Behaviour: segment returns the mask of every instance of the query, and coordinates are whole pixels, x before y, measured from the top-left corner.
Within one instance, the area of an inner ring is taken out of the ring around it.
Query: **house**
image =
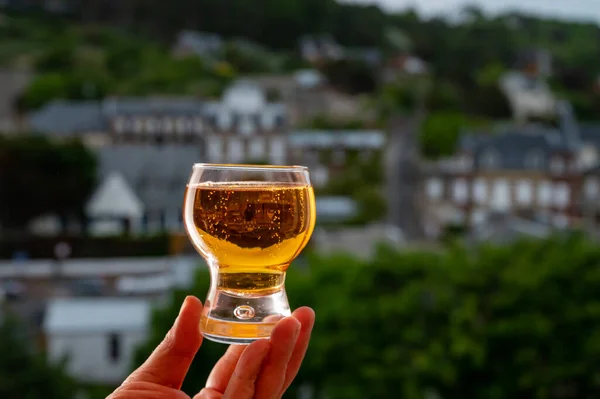
[[[242,79],[231,85],[224,93],[220,101],[205,102],[205,117],[210,130],[205,136],[206,144],[206,154],[209,162],[218,163],[236,163],[258,161],[266,161],[271,164],[285,164],[287,159],[287,147],[285,133],[288,127],[287,109],[283,103],[268,101],[265,91],[257,84],[249,80]]]
[[[301,57],[306,61],[312,64],[317,64],[328,61],[335,61],[344,58],[344,50],[335,40],[331,35],[325,34],[324,35],[312,36],[305,36],[299,39],[299,44]]]
[[[585,171],[583,178],[581,198],[581,203],[582,209],[585,219],[584,221],[587,227],[597,231],[600,227],[600,164]]]
[[[342,171],[348,158],[353,154],[365,160],[371,159],[382,153],[388,140],[384,132],[375,130],[348,130],[332,131],[320,130],[298,130],[290,132],[288,136],[289,154],[290,162],[308,166],[311,171],[311,178],[315,186],[324,186],[337,172]]]
[[[550,119],[556,115],[557,101],[544,77],[537,75],[532,75],[518,71],[510,71],[503,75],[500,80],[499,84],[502,91],[506,96],[511,106],[514,118],[519,123],[523,123],[532,118]]]
[[[105,230],[112,231],[119,226],[114,220],[130,220],[121,225],[135,233],[167,231],[174,232],[183,231],[182,210],[184,192],[193,164],[205,160],[201,147],[178,144],[167,144],[159,146],[146,143],[147,144],[118,144],[101,147],[96,151],[99,161],[99,181],[102,182],[88,204],[88,216],[98,220],[113,220],[107,225],[94,225],[98,234]]]
[[[430,204],[449,202],[458,207],[463,213],[461,222],[471,225],[481,224],[490,212],[502,212],[512,214],[536,211],[549,215],[555,224],[561,226],[572,225],[580,218],[579,195],[582,144],[576,130],[570,130],[530,126],[510,129],[498,134],[463,134],[460,139],[457,154],[450,159],[439,163],[437,168],[429,169],[424,182],[424,200]]]
[[[19,97],[26,89],[33,78],[32,74],[26,71],[14,70],[8,70],[0,69],[0,133],[13,133],[21,131],[25,128],[17,111],[17,105]]]
[[[39,134],[65,138],[78,137],[91,147],[95,148],[114,143],[163,143],[202,144],[201,136],[205,125],[202,118],[203,106],[197,99],[186,97],[110,97],[100,101],[78,101],[56,100],[29,115],[28,122],[30,129]]]
[[[135,350],[145,341],[150,327],[151,303],[146,299],[104,298],[65,298],[49,300],[43,324],[47,352],[51,362],[61,362],[64,358],[68,361],[67,372],[79,381],[94,384],[119,384],[129,374]]]
[[[202,144],[202,137],[206,126],[203,119],[203,113],[204,107],[203,102],[194,98],[184,97],[109,97],[102,102],[102,114],[107,124],[113,143],[153,143],[160,144],[165,143]]]
[[[225,43],[222,37],[216,34],[194,31],[183,31],[178,34],[175,45],[173,47],[173,55],[177,57],[194,55],[209,60],[219,60],[223,55]]]
[[[426,75],[429,71],[429,67],[425,61],[415,55],[407,54],[399,54],[391,57],[382,63],[380,73],[381,80],[386,83],[390,83],[396,81],[398,78],[407,76],[412,77]]]
[[[336,120],[346,120],[369,119],[373,114],[367,111],[364,106],[363,96],[346,94],[335,90],[329,85],[326,78],[318,71],[314,69],[300,69],[289,75],[272,75],[253,77],[252,81],[268,93],[275,94],[286,107],[289,124],[295,126],[311,121],[316,117],[323,117]]]
[[[142,220],[145,210],[143,202],[139,199],[120,172],[114,171],[108,174],[99,186],[88,202],[86,208],[86,215],[88,219],[88,232],[93,235],[117,235],[123,232],[140,231],[142,226]]]

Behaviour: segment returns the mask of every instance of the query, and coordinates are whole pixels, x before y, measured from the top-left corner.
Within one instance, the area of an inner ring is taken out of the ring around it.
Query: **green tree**
[[[0,365],[0,397],[7,399],[33,399],[37,398],[54,399],[70,399],[75,397],[77,385],[65,372],[63,367],[50,364],[43,353],[36,352],[31,344],[31,338],[25,334],[21,324],[14,319],[10,318],[0,324]]]
[[[600,287],[600,247],[578,235],[555,237],[540,241],[522,240],[502,247],[486,245],[471,249],[454,244],[439,252],[426,252],[415,249],[400,251],[381,245],[373,259],[364,261],[342,254],[324,257],[306,252],[307,269],[290,268],[286,282],[287,291],[292,307],[307,305],[316,309],[317,319],[309,351],[294,386],[286,397],[293,398],[302,384],[311,384],[320,395],[333,399],[383,398],[420,399],[433,392],[444,398],[586,398],[600,395],[597,373],[600,366],[600,303],[596,295]],[[202,387],[213,364],[224,350],[224,346],[205,342],[184,386],[187,393],[194,394]],[[169,306],[154,312],[152,337],[138,357],[138,364],[158,344],[175,318],[185,292],[176,292]],[[204,270],[198,274],[195,286],[189,291],[203,297],[209,288],[209,274]]]
[[[32,136],[20,136],[0,138],[0,206],[0,222],[5,228],[22,229],[34,218],[48,214],[81,217],[87,200],[96,186],[96,172],[97,162],[94,154],[79,141],[53,142],[44,137]]]
[[[429,158],[437,158],[452,155],[456,148],[457,141],[462,130],[470,129],[481,128],[486,126],[486,120],[480,118],[470,117],[462,113],[452,112],[436,112],[428,115],[424,122],[420,135],[420,144],[423,155]]]

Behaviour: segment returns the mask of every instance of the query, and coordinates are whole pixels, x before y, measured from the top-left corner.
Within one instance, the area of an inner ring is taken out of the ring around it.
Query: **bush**
[[[364,262],[342,255],[326,258],[310,255],[308,272],[292,267],[286,282],[291,306],[310,305],[316,310],[317,320],[309,352],[294,386],[286,397],[294,398],[298,386],[308,382],[320,393],[331,399],[378,398],[420,399],[433,392],[445,399],[472,398],[590,398],[600,396],[599,370],[600,348],[600,301],[596,293],[600,290],[600,249],[578,236],[540,241],[523,241],[502,247],[483,246],[472,252],[457,246],[440,253],[412,251],[400,252],[382,246],[372,261]],[[206,340],[183,388],[190,394],[201,389],[212,366],[225,347]],[[169,309],[156,310],[152,338],[138,356],[140,362],[162,338],[171,324],[186,293],[177,292]],[[192,293],[204,300],[210,277],[202,272]]]

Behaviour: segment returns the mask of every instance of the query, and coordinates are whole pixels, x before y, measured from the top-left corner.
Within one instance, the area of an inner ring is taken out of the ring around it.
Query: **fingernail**
[[[298,337],[301,330],[301,324],[297,319],[293,318],[291,318],[295,321],[294,334],[294,339],[295,341]]]
[[[178,318],[183,312],[184,308],[185,308],[189,298],[190,298],[190,296],[186,296],[186,297],[183,302],[180,308],[180,310],[178,314]]]

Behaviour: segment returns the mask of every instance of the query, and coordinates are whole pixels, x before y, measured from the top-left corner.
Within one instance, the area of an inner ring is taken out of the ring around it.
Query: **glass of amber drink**
[[[211,284],[203,309],[200,325],[200,330],[207,339],[225,344],[247,344],[255,340],[268,338],[277,321],[291,314],[284,285],[287,269],[307,244],[315,227],[315,198],[307,167],[300,166],[277,166],[206,164],[195,164],[186,189],[183,211],[184,221],[187,233],[196,250],[205,258],[210,270]]]

